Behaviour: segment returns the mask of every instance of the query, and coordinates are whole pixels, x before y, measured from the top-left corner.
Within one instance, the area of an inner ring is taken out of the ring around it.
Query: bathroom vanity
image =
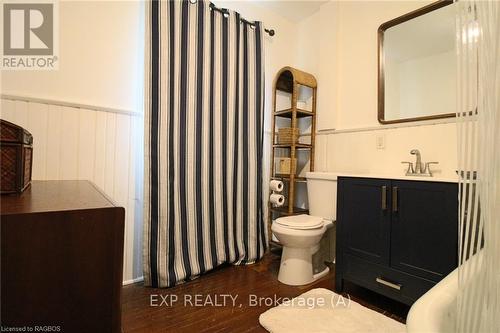
[[[457,267],[458,221],[458,183],[450,181],[437,181],[429,177],[427,181],[417,180],[373,178],[338,176],[337,225],[336,290],[342,292],[344,279],[409,305],[411,304]]]

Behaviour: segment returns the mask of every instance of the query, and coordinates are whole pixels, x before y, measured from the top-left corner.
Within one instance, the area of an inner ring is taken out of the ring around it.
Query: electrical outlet
[[[385,149],[385,135],[383,134],[377,134],[376,137],[376,148],[379,149]]]

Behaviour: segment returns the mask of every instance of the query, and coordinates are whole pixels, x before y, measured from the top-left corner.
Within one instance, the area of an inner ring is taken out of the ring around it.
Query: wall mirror
[[[455,6],[452,1],[438,1],[427,6],[389,21],[381,25],[378,31],[379,63],[378,72],[379,77],[378,88],[378,121],[383,124],[454,117],[456,110],[456,82],[457,78],[456,67],[455,41],[456,37],[455,28]]]

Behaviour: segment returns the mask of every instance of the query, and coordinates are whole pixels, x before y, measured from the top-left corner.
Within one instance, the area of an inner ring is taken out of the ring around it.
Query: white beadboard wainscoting
[[[410,153],[411,149],[419,149],[422,154],[422,161],[436,161],[440,163],[433,166],[433,174],[438,177],[447,178],[455,178],[457,166],[457,143],[456,122],[455,117],[438,121],[390,125],[381,125],[362,128],[327,131],[318,132],[316,138],[315,170],[320,171],[340,172],[362,174],[374,174],[403,175],[406,170],[401,161],[414,160]],[[377,147],[377,142],[381,137],[384,144],[382,148]]]
[[[14,123],[27,129],[34,136],[33,180],[89,180],[94,183],[116,202],[126,209],[123,283],[131,283],[142,279],[142,225],[143,153],[143,118],[141,113],[65,102],[13,96],[1,96],[0,118]]]

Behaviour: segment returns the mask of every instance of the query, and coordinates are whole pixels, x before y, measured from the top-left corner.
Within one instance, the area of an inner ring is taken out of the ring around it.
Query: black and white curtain
[[[193,2],[187,1],[153,1],[148,3],[148,42],[145,125],[145,174],[144,273],[146,286],[168,287],[193,278],[224,263],[244,264],[253,262],[263,255],[267,245],[267,233],[263,215],[262,178],[264,74],[263,67],[263,29],[260,21],[249,25],[237,12],[216,10],[209,1],[199,0]]]

